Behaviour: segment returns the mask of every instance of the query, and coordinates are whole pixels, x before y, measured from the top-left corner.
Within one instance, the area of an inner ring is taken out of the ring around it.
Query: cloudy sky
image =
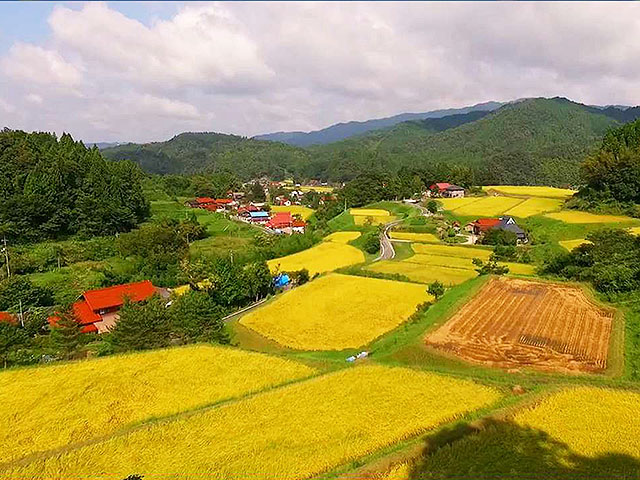
[[[85,141],[149,141],[166,139],[181,131],[214,131],[247,135],[283,130],[312,130],[342,121],[371,119],[409,111],[415,112],[533,96],[565,96],[588,104],[640,104],[640,3],[534,3],[374,2],[198,3],[132,2],[94,3],[0,2],[0,126],[29,130],[66,131]]]

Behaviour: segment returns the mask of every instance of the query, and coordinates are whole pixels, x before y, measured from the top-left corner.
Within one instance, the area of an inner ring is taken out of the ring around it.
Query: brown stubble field
[[[588,298],[580,288],[573,286],[504,278],[493,278],[466,304],[444,324],[426,336],[426,345],[437,350],[453,354],[465,360],[486,365],[505,368],[533,367],[538,369],[567,372],[601,372],[606,369],[615,311],[597,305]]]

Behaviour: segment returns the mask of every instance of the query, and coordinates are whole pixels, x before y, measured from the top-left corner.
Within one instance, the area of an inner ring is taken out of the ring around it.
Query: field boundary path
[[[400,219],[389,223],[385,224],[383,230],[380,235],[380,255],[372,262],[376,262],[382,260],[392,260],[395,256],[395,250],[392,241],[389,236],[389,230],[396,225],[401,223],[406,219]],[[430,212],[424,207],[418,204],[411,204],[411,206],[418,209],[422,216],[429,216]]]

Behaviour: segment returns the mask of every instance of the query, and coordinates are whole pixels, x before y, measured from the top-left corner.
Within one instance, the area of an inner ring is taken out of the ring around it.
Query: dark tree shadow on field
[[[520,426],[512,422],[495,420],[484,423],[482,427],[475,427],[469,424],[462,423],[431,436],[425,442],[424,455],[411,470],[410,479],[500,480],[640,480],[640,460],[627,455],[610,453],[595,457],[587,457],[573,451],[567,445],[552,438],[543,431]],[[620,437],[624,436],[626,432],[620,431]]]

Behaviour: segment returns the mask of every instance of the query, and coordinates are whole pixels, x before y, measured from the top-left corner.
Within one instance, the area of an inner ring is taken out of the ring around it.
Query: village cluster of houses
[[[189,207],[195,208],[199,208],[214,212],[226,213],[234,216],[239,220],[252,224],[261,226],[277,234],[282,234],[305,233],[306,222],[301,219],[296,217],[290,212],[271,212],[266,209],[266,203],[254,202],[245,203],[232,198],[223,198],[215,199],[208,197],[199,197],[194,200],[187,203]]]

